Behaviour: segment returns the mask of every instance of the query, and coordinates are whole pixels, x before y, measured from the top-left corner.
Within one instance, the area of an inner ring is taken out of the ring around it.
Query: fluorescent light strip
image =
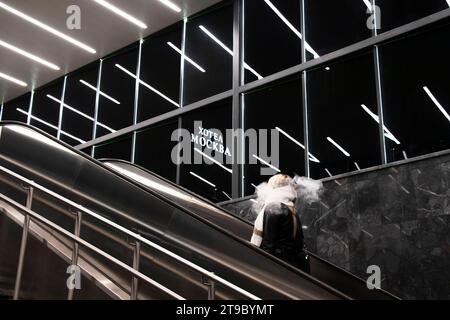
[[[52,34],[72,44],[90,53],[95,54],[96,50],[89,46],[51,27],[15,9],[0,1],[0,7],[13,14],[33,24],[38,27],[39,27]]]
[[[229,48],[213,34],[207,29],[202,25],[200,25],[199,28],[213,40],[226,51],[232,56],[234,55],[232,50]]]
[[[207,71],[198,64],[190,58],[188,56],[184,55],[184,59],[190,63],[195,67],[202,72],[206,72]],[[168,45],[181,55],[182,55],[182,51],[171,42],[167,42]]]
[[[332,176],[332,175],[330,171],[326,168],[324,169],[331,178]],[[342,184],[336,180],[333,181],[339,186],[343,185]]]
[[[117,100],[106,94],[99,90],[94,86],[81,79],[79,81],[83,84],[96,92],[98,91],[100,95],[101,95],[115,103],[120,105],[120,102]]]
[[[39,118],[32,115],[31,114],[31,119],[35,120],[53,129],[58,130],[58,127],[55,126]],[[61,130],[60,132],[68,137],[77,141],[81,143],[83,143],[87,142],[76,137]],[[25,111],[19,108],[16,108],[16,110],[23,114],[28,115],[28,112]]]
[[[450,116],[444,108],[435,97],[428,88],[429,87],[425,86],[423,88],[425,92],[426,92],[430,99],[431,99],[441,112],[447,119],[450,123]]]
[[[362,170],[361,169],[357,163],[358,162],[354,162],[355,165],[358,170]]]
[[[249,200],[255,203],[257,203],[257,200],[253,199],[251,199]]]
[[[202,181],[206,183],[214,188],[216,188],[216,185],[212,183],[204,178],[198,175],[191,171],[190,174]]]
[[[446,0],[447,3],[450,8],[450,0]]]
[[[288,134],[283,130],[278,127],[275,127],[275,129],[284,135],[289,139],[298,145],[303,149],[305,150],[305,146]],[[309,159],[314,162],[319,163],[321,162],[309,152]]]
[[[255,184],[251,183],[251,184],[256,190],[258,188]]]
[[[199,28],[214,41],[221,47],[226,51],[232,56],[234,56],[233,51],[229,48],[213,34],[207,29],[202,25],[200,25]],[[252,68],[246,63],[244,61],[244,68],[248,70],[255,75],[258,79],[262,79],[263,77]]]
[[[372,5],[370,1],[371,0],[363,0],[364,3],[370,12],[372,12]]]
[[[226,192],[222,191],[222,192],[229,200],[233,200],[232,199]]]
[[[265,2],[274,12],[289,28],[290,29],[301,39],[302,39],[302,35],[301,34],[288,20],[269,0],[264,0]],[[314,49],[305,41],[305,49],[314,55],[314,58],[318,58],[320,57]]]
[[[139,81],[139,83],[143,85],[163,98],[177,107],[180,107],[180,105],[168,97],[145,82],[138,78],[131,72],[122,66],[118,64],[115,64],[115,66],[130,76]]]
[[[342,152],[345,156],[350,157],[350,154],[342,147],[331,138],[329,137],[327,137],[327,140],[331,143]]]
[[[147,29],[147,25],[143,22],[132,16],[121,9],[113,5],[106,1],[102,0],[94,0],[95,2],[111,11],[125,19],[143,29]]]
[[[269,167],[278,172],[281,172],[281,170],[280,170],[274,166],[270,164],[264,160],[253,154],[252,156],[258,160],[262,163]]]
[[[2,121],[3,113],[3,104],[1,104],[0,109],[0,121]]]
[[[76,109],[64,103],[60,100],[48,94],[47,93],[47,97],[54,101],[64,105],[62,106],[76,113],[81,116],[94,122],[95,121],[94,118],[84,113],[83,113]],[[113,133],[117,131],[99,122],[97,122],[97,125],[102,127]]]
[[[160,2],[176,12],[180,12],[182,11],[180,7],[179,7],[175,4],[170,1],[166,0],[159,0],[159,2]]]
[[[402,153],[404,157],[405,160],[409,159],[408,158],[406,153],[403,149]]]
[[[259,80],[263,79],[263,76],[262,76],[251,67],[245,62],[243,63],[244,69],[246,69],[255,75],[258,79]]]
[[[60,70],[60,68],[56,65],[50,62],[26,51],[8,43],[4,41],[0,40],[0,46],[1,46],[30,59],[48,67],[54,70]]]
[[[401,144],[399,140],[390,132],[388,128],[384,125],[384,130],[386,134],[386,137],[394,142],[399,145]],[[361,106],[365,112],[369,114],[377,123],[379,123],[379,119],[378,115],[374,114],[368,107],[363,104],[361,104]]]
[[[208,159],[219,166],[223,169],[227,171],[232,174],[233,171],[222,164],[213,158],[207,155],[200,150],[196,148],[193,150],[202,155],[206,158]]]
[[[26,85],[28,84],[20,80],[8,75],[4,73],[0,72],[0,78],[2,78],[14,83],[20,86],[24,87],[28,86]]]

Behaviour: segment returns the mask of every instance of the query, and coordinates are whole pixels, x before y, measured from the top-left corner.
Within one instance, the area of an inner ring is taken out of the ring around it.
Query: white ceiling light
[[[298,145],[303,149],[305,150],[305,146],[291,136],[283,130],[278,127],[275,127],[275,129],[284,135],[289,139]],[[309,159],[314,162],[319,163],[320,163],[319,159],[318,159],[310,153],[309,154]]]
[[[233,200],[232,199],[226,192],[222,191],[222,192],[229,200]]]
[[[331,172],[326,168],[323,170],[325,170],[327,174],[331,177],[333,176]],[[340,181],[335,180],[333,181],[339,186],[343,185],[339,182]]]
[[[197,148],[193,148],[195,149],[193,150],[202,155],[206,158],[219,166],[223,169],[227,171],[232,174],[233,171],[222,164],[218,161],[211,157],[207,155],[198,149]]]
[[[105,97],[115,103],[120,105],[120,102],[117,100],[106,94],[99,90],[94,86],[81,79],[79,81],[86,86],[93,90],[97,92],[98,91],[100,95],[104,96]]]
[[[404,157],[405,161],[406,159],[407,161],[408,157],[405,151],[403,149],[402,153]]]
[[[350,157],[350,154],[342,147],[331,138],[329,137],[327,137],[327,140],[331,143],[345,155],[345,156]]]
[[[60,70],[60,68],[56,65],[52,63],[48,62],[48,61],[28,52],[8,43],[4,41],[0,40],[0,46],[1,46],[30,59],[48,67],[54,70]]]
[[[226,51],[232,56],[234,56],[233,51],[229,48],[220,40],[206,28],[202,25],[200,25],[199,28],[214,41],[221,47]],[[243,64],[245,69],[249,70],[252,73],[256,76],[259,80],[263,78],[263,77],[252,68],[245,62]]]
[[[364,3],[370,12],[372,12],[372,5],[370,1],[371,0],[363,0]]]
[[[181,12],[181,8],[179,7],[175,4],[170,1],[166,0],[159,0],[160,2],[176,12]]]
[[[264,0],[265,2],[274,12],[289,28],[290,29],[301,39],[302,39],[302,35],[301,34],[288,20],[269,0]],[[316,51],[305,41],[305,49],[314,55],[314,58],[318,58],[320,57]]]
[[[450,8],[450,0],[446,0],[447,3]]]
[[[30,114],[30,118],[43,124],[49,127],[58,131],[58,127],[47,122],[35,116],[31,115]],[[61,130],[60,129],[61,134],[62,134],[72,139],[81,143],[84,143],[87,142],[76,137]],[[25,111],[19,108],[16,108],[17,111],[28,116],[28,112]]]
[[[64,103],[60,100],[49,94],[47,94],[47,97],[52,100],[61,104],[66,108],[80,115],[81,116],[94,122],[95,120],[94,118]],[[113,133],[117,131],[99,122],[97,122],[97,125],[102,127]]]
[[[118,64],[115,64],[115,66],[130,76],[139,81],[139,83],[143,85],[163,98],[177,107],[180,107],[180,105],[176,102],[165,95],[159,91],[140,79],[135,75],[131,72],[122,66]]]
[[[216,186],[216,185],[204,178],[191,171],[190,174],[202,181],[211,186],[215,188]]]
[[[94,0],[95,2],[111,11],[125,19],[143,29],[147,29],[147,25],[141,21],[127,13],[121,9],[113,5],[106,1],[102,0]]]
[[[391,140],[397,144],[401,144],[399,140],[390,132],[388,128],[384,125],[384,131],[386,135],[386,139],[387,138]],[[379,122],[379,116],[372,112],[368,107],[363,104],[361,104],[361,106],[365,112],[369,114],[378,124]]]
[[[262,163],[269,167],[278,172],[281,172],[281,170],[274,166],[270,164],[264,160],[253,154],[252,156],[258,160]]]
[[[212,39],[220,46],[232,56],[234,55],[232,50],[229,48],[220,40],[206,28],[202,25],[200,25],[199,28]]]
[[[90,53],[95,54],[96,50],[89,46],[63,33],[37,20],[32,17],[25,14],[15,9],[0,1],[0,7],[13,14],[37,26],[70,43]]]
[[[447,119],[450,123],[450,116],[444,108],[435,97],[428,88],[429,87],[425,86],[423,88],[425,92],[426,92],[429,97],[438,108],[441,112]]]
[[[198,64],[187,56],[185,55],[184,54],[184,59],[190,63],[195,67],[202,72],[206,72],[207,71]],[[182,51],[171,42],[167,42],[168,45],[181,55],[182,55]]]
[[[11,76],[4,73],[0,72],[0,78],[2,78],[14,83],[21,86],[26,87],[27,85],[28,84]]]
[[[354,162],[355,166],[356,166],[357,170],[361,170],[361,169],[357,163],[358,162]]]

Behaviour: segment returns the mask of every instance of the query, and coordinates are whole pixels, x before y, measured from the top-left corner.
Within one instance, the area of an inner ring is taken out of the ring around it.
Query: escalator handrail
[[[93,211],[78,204],[73,201],[62,196],[57,193],[26,178],[0,165],[0,171],[9,175],[33,188],[37,189],[77,210],[94,218],[129,236],[136,240],[149,246],[161,253],[174,259],[188,267],[196,271],[210,279],[215,281],[253,300],[261,300],[260,298],[230,282],[194,263],[153,242],[130,230],[98,214]]]
[[[101,256],[110,262],[111,262],[122,269],[130,273],[134,276],[155,287],[174,298],[178,300],[185,300],[185,298],[179,295],[163,285],[131,267],[85,240],[71,233],[60,226],[28,208],[18,203],[12,199],[0,193],[0,200],[1,200],[14,207],[21,212],[37,220],[53,230],[71,239],[75,242]]]
[[[3,125],[10,125],[10,124],[22,126],[39,133],[47,138],[60,145],[65,147],[81,157],[105,170],[138,187],[165,203],[187,214],[229,236],[251,249],[258,252],[267,258],[274,261],[300,276],[330,292],[331,292],[345,299],[351,299],[349,296],[306,273],[296,268],[282,260],[272,255],[248,242],[243,240],[227,230],[219,226],[200,216],[194,212],[178,204],[174,203],[164,196],[156,192],[145,187],[141,184],[123,174],[117,172],[111,168],[110,168],[96,159],[90,157],[79,150],[75,149],[71,146],[40,129],[24,123],[16,121],[0,121],[0,127]]]
[[[188,194],[194,198],[201,200],[215,209],[220,211],[224,211],[228,214],[234,218],[243,222],[248,223],[248,221],[237,215],[232,212],[226,210],[219,205],[205,198],[178,184],[174,183],[174,182],[155,173],[141,166],[128,161],[122,159],[106,158],[101,158],[97,160],[104,164],[110,162],[114,162],[121,163],[135,167],[142,171],[159,179],[175,188],[180,190]]]

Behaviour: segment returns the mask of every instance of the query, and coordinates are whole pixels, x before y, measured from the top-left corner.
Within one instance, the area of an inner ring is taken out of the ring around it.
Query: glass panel
[[[89,156],[91,156],[92,148],[93,147],[89,147],[81,150],[79,150]]]
[[[94,118],[97,81],[98,74],[99,62],[96,62],[79,71],[68,76],[66,81],[66,85],[64,103],[80,112],[79,114],[67,108],[64,108],[62,122],[61,140],[73,145],[77,145],[84,141],[88,141],[92,139],[93,131],[93,123],[92,119]]]
[[[34,94],[32,110],[31,125],[41,129],[54,136],[57,136],[59,117],[63,87],[63,80],[61,79],[55,84],[38,89]]]
[[[106,143],[95,147],[94,155],[96,159],[108,158],[119,159],[129,161],[131,160],[132,144],[132,135],[127,135],[129,136],[122,137],[111,142]]]
[[[253,81],[295,65],[301,63],[300,14],[300,0],[290,1],[280,0],[262,1],[246,0],[244,3],[244,12],[245,32],[244,37],[245,59],[244,71],[245,83]]]
[[[373,54],[370,52],[356,56],[350,57],[346,60],[308,72],[307,77],[310,155],[310,172],[312,178],[323,178],[380,164],[380,149],[379,126],[377,120],[377,109]]]
[[[450,2],[445,0],[394,0],[396,1],[388,0],[376,0],[376,4],[379,8],[380,16],[380,22],[381,32],[387,31],[394,28],[413,21],[427,16],[442,10],[448,9],[450,5]]]
[[[176,145],[176,141],[171,141],[172,134],[178,127],[178,121],[174,121],[169,123],[159,125],[144,131],[137,133],[136,140],[135,163],[165,178],[175,182],[176,180],[176,164],[172,160],[172,150]]]
[[[180,69],[181,53],[180,55],[182,32],[181,28],[178,24],[175,29],[144,41],[142,48],[140,79],[148,85],[141,85],[139,89],[139,105],[137,118],[139,122],[176,109],[179,107],[180,86]]]
[[[342,0],[338,1],[320,0],[305,0],[305,20],[307,49],[307,59],[312,59],[352,44],[372,36],[372,31],[367,24],[367,20],[370,19],[370,11],[368,14],[367,0]]]
[[[450,148],[450,93],[448,89],[448,76],[450,69],[450,63],[448,58],[450,54],[450,43],[442,40],[447,38],[450,31],[450,24],[429,31],[386,44],[380,47],[380,54],[382,78],[384,116],[387,157],[390,162]]]
[[[32,94],[28,93],[24,95],[4,104],[3,107],[2,120],[6,121],[7,120],[19,121],[22,122],[27,123],[27,114],[29,107],[31,95]],[[21,111],[16,110],[20,109]]]
[[[185,50],[187,58],[192,62],[186,61],[184,65],[184,106],[191,103],[225,91],[231,89],[232,85],[232,64],[233,58],[232,54],[233,46],[233,10],[232,6],[227,6],[188,21],[186,28],[186,39]]]
[[[245,151],[246,157],[244,169],[244,195],[254,194],[255,186],[264,181],[277,172],[269,167],[258,159],[259,158],[277,168],[283,173],[291,175],[304,175],[305,166],[304,161],[303,113],[302,108],[301,79],[293,79],[276,85],[246,94],[244,98],[244,128],[246,132],[246,140]],[[263,135],[261,129],[266,130],[268,135]],[[267,150],[261,147],[267,145]]]
[[[189,132],[187,137],[188,143],[182,143],[186,148],[182,150],[182,157],[187,160],[191,164],[181,164],[180,169],[180,184],[198,194],[216,202],[228,200],[231,196],[231,164],[232,158],[231,142],[227,142],[226,136],[227,130],[232,128],[232,117],[231,101],[227,100],[210,106],[205,107],[198,111],[182,116],[182,127]],[[202,153],[215,160],[217,162],[212,162],[203,156]],[[214,132],[216,136],[208,134]],[[223,146],[223,152],[221,152],[221,146]]]
[[[96,137],[110,133],[133,124],[135,88],[136,80],[135,80],[138,56],[138,48],[134,47],[130,49],[127,49],[123,52],[103,61],[101,80],[101,93],[99,99],[99,105],[97,131]]]

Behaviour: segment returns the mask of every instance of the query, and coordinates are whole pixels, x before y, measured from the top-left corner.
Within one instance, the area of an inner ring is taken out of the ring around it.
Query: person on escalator
[[[269,179],[268,183],[263,183],[258,186],[256,191],[257,195],[255,208],[258,213],[255,223],[251,243],[271,254],[306,272],[310,272],[308,256],[305,250],[304,243],[304,237],[301,223],[299,218],[296,213],[296,201],[304,200],[307,198],[306,202],[310,202],[311,198],[317,197],[321,189],[321,183],[311,183],[311,180],[305,178],[297,177],[293,179],[289,176],[284,174],[277,174]]]

